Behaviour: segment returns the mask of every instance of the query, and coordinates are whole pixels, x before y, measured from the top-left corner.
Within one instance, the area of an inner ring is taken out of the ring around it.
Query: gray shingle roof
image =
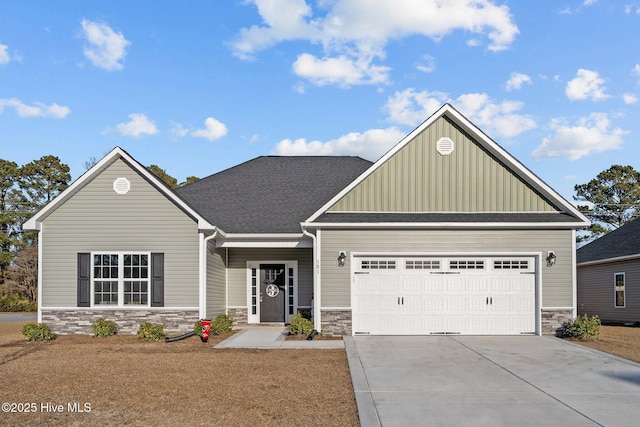
[[[374,223],[378,222],[433,223],[521,223],[574,223],[578,220],[570,214],[558,212],[538,213],[519,212],[515,213],[485,212],[471,213],[381,213],[326,213],[318,217],[314,222],[323,223]]]
[[[209,222],[219,227],[227,233],[301,233],[300,223],[306,219],[372,165],[371,162],[358,157],[334,156],[261,156],[193,183],[177,189],[176,193]]]
[[[640,255],[640,218],[632,221],[588,244],[578,249],[576,253],[577,259],[577,263],[581,263],[604,260],[612,258]]]

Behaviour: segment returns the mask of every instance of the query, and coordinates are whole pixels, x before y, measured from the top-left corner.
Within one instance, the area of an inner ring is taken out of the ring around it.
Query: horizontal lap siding
[[[43,221],[42,250],[43,287],[42,302],[43,307],[71,307],[76,305],[76,256],[77,252],[118,251],[164,252],[165,256],[165,307],[198,307],[198,234],[197,223],[161,194],[122,160],[118,160],[82,188]],[[113,180],[125,176],[131,183],[131,190],[125,195],[118,195],[113,190]]]
[[[577,302],[578,314],[598,315],[603,321],[620,322],[640,322],[640,259],[627,261],[578,267],[577,279],[578,283]],[[625,273],[625,283],[626,303],[625,308],[616,308],[614,297],[614,273]]]
[[[301,249],[229,248],[228,293],[228,304],[232,307],[236,306],[245,307],[247,303],[247,261],[298,260],[298,306],[310,306],[313,289],[312,260],[312,249],[308,248]]]
[[[337,258],[339,251],[356,252],[377,252],[381,253],[400,252],[459,252],[503,253],[510,252],[540,252],[544,258],[549,250],[554,250],[558,258],[555,266],[547,267],[543,261],[542,272],[542,307],[573,307],[573,281],[572,257],[573,251],[572,232],[568,230],[511,230],[470,230],[448,231],[409,230],[405,231],[393,230],[382,231],[366,230],[321,230],[322,307],[350,307],[350,271],[349,256],[345,267],[338,267]]]
[[[213,318],[221,314],[226,314],[226,277],[225,254],[225,249],[219,249],[216,250],[213,243],[209,241],[208,245],[207,262],[207,318]]]

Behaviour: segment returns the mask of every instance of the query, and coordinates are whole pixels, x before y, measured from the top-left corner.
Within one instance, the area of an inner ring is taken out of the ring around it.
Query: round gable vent
[[[122,195],[126,194],[130,191],[131,187],[130,183],[128,179],[123,177],[121,177],[116,179],[113,183],[113,188],[114,192],[120,195]]]
[[[447,137],[442,137],[437,141],[436,146],[438,153],[442,155],[450,155],[454,150],[454,141]]]

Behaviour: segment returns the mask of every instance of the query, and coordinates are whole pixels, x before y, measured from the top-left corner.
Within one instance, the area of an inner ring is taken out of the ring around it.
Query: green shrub
[[[114,321],[108,320],[104,318],[98,318],[92,326],[93,330],[94,336],[100,337],[104,337],[111,336],[116,334],[116,324]]]
[[[308,335],[314,330],[314,326],[312,322],[304,317],[302,315],[299,311],[297,314],[292,317],[289,327],[289,333],[294,335],[301,334]]]
[[[193,329],[196,336],[201,337],[202,337],[202,324],[201,320],[197,320],[194,325],[194,329]]]
[[[579,316],[562,326],[563,333],[562,335],[566,337],[572,337],[582,339],[593,339],[599,337],[599,330],[601,325],[601,321],[597,315],[589,317],[586,313],[582,316]]]
[[[21,298],[18,293],[14,293],[4,296],[0,296],[0,312],[37,312],[37,302],[31,301]]]
[[[38,324],[31,322],[26,324],[22,327],[21,332],[29,341],[45,341],[52,340],[56,337],[51,331],[47,324],[42,323]]]
[[[141,324],[139,328],[137,333],[140,338],[145,341],[158,341],[163,340],[166,336],[162,324],[155,324],[147,321]]]
[[[210,335],[218,335],[222,333],[231,332],[233,325],[233,319],[229,315],[223,314],[219,314],[211,323]]]

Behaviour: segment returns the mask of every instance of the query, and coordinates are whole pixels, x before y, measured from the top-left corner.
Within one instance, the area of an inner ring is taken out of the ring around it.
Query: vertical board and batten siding
[[[577,304],[578,314],[598,315],[603,321],[616,322],[640,322],[640,259],[583,266],[577,266]],[[625,273],[625,308],[616,308],[614,296],[614,273]]]
[[[230,307],[247,307],[247,261],[298,260],[298,306],[310,306],[313,289],[312,248],[306,248],[294,249],[288,248],[229,248],[228,275],[228,303]]]
[[[158,252],[164,253],[164,307],[198,307],[198,276],[199,245],[197,222],[188,216],[122,160],[117,160],[43,220],[42,259],[42,307],[75,307],[77,287],[77,252],[107,251]],[[113,189],[113,181],[121,177],[127,178],[131,184],[131,190],[125,195],[117,195]]]
[[[207,279],[206,302],[206,316],[211,319],[221,314],[226,314],[226,269],[225,262],[226,258],[225,249],[217,248],[216,250],[214,242],[208,242],[207,255]]]
[[[521,179],[485,150],[475,141],[442,116],[411,141],[384,164],[330,208],[328,212],[523,212],[552,211],[557,210]],[[436,141],[442,137],[448,137],[454,141],[455,149],[450,155],[443,156],[436,151]]]
[[[339,267],[336,261],[339,251],[347,251],[348,256],[354,252],[376,253],[382,255],[397,252],[438,254],[471,252],[487,254],[498,253],[502,254],[511,253],[515,256],[519,253],[540,253],[543,258],[549,250],[555,251],[557,258],[556,266],[548,267],[542,262],[542,300],[541,307],[573,307],[573,270],[572,265],[573,243],[571,230],[339,230],[323,229],[321,236],[322,245],[321,260],[322,279],[321,288],[322,296],[321,303],[323,308],[342,307],[350,307],[351,266],[348,261],[344,267]]]

